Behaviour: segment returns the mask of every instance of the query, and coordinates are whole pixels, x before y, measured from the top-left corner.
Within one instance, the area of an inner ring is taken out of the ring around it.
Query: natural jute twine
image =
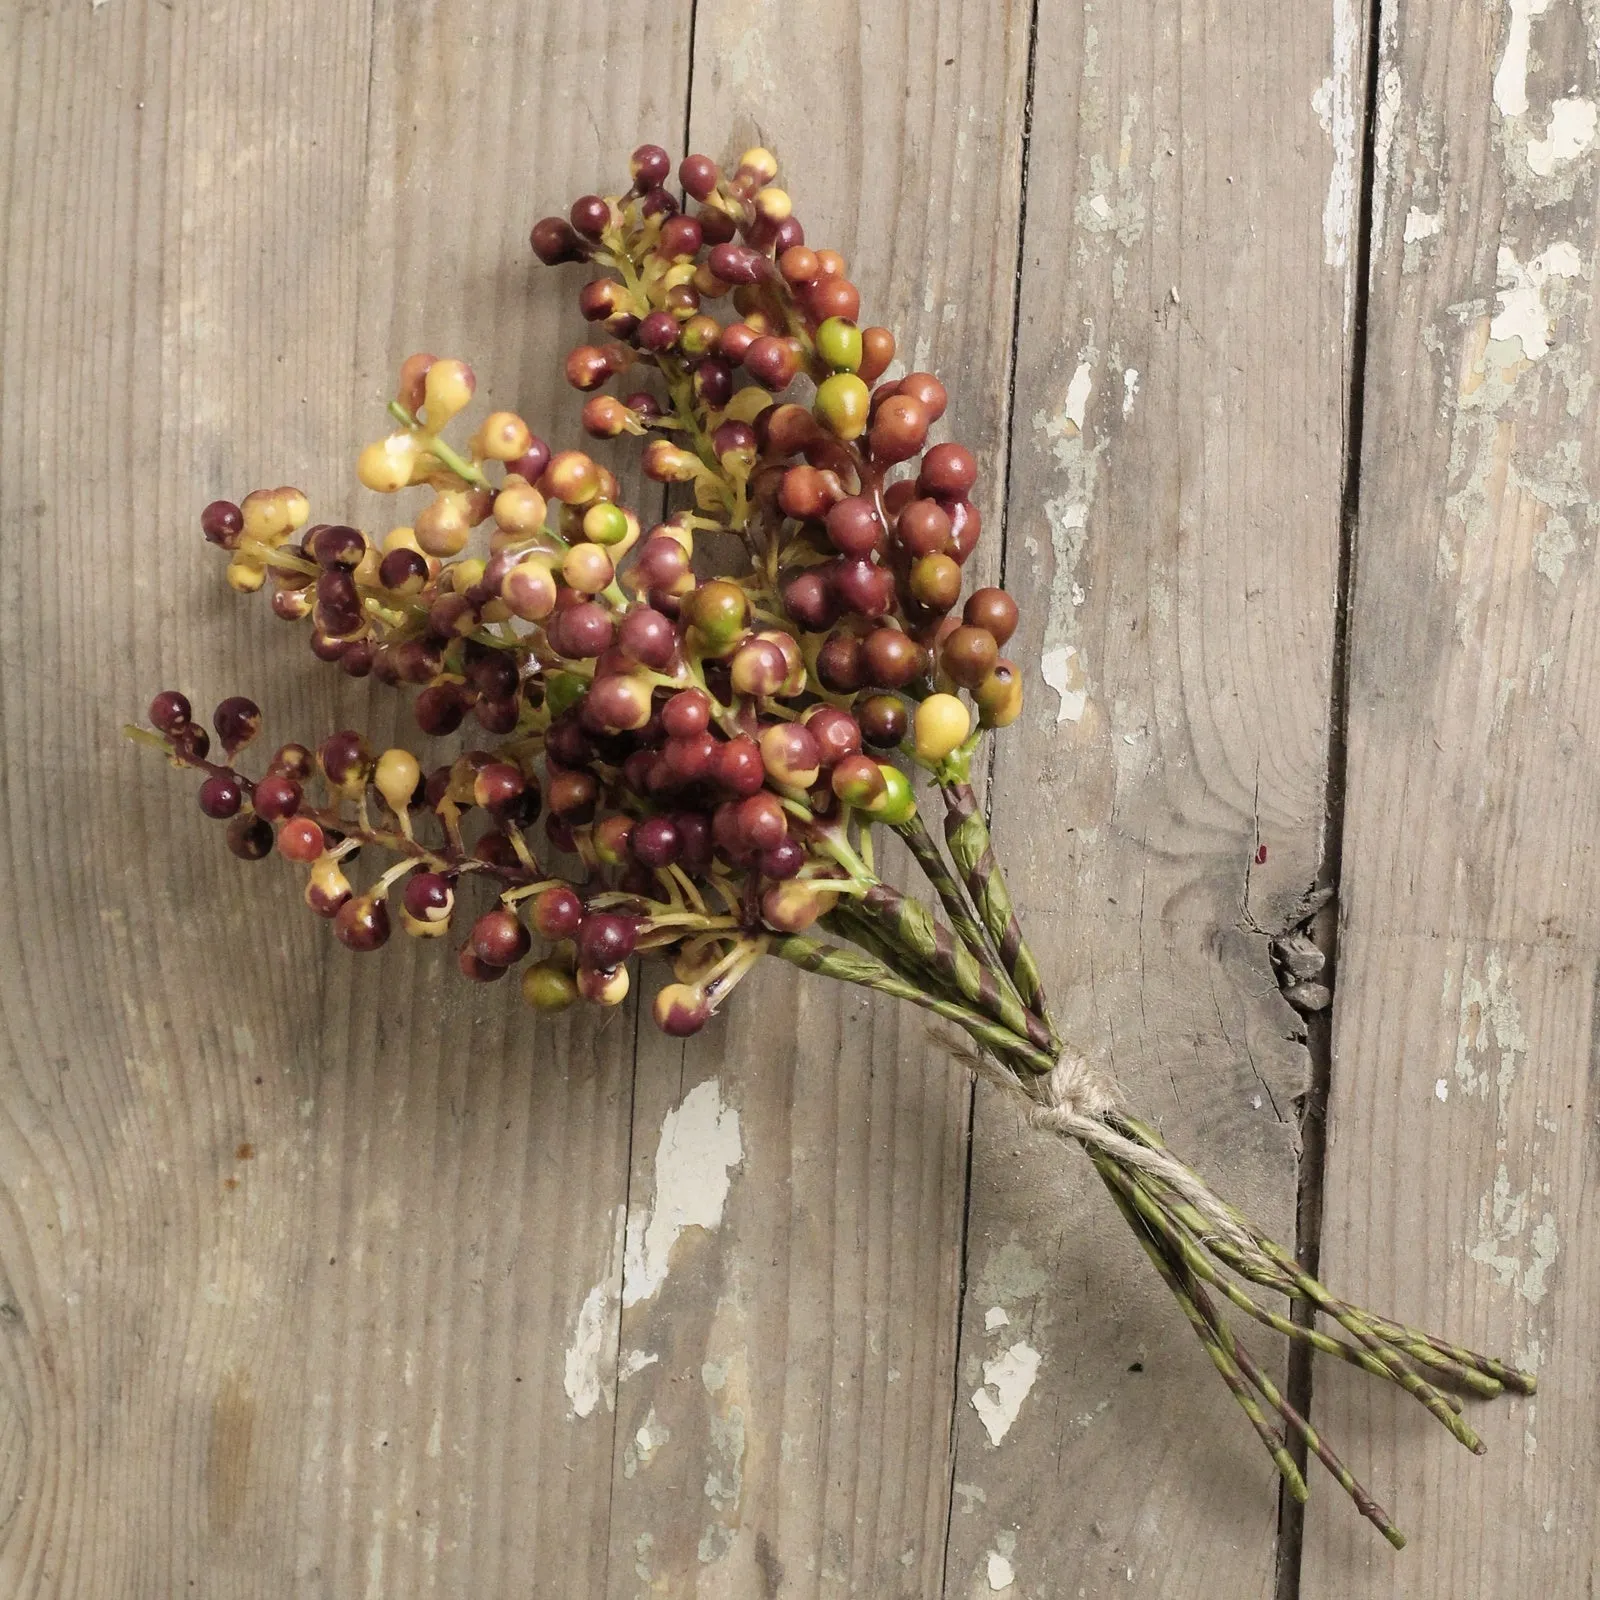
[[[1241,1227],[1234,1213],[1197,1175],[1165,1149],[1153,1147],[1121,1132],[1108,1119],[1126,1099],[1116,1080],[1080,1056],[1065,1051],[1050,1074],[1022,1076],[949,1029],[930,1029],[935,1040],[968,1070],[1025,1101],[1028,1125],[1105,1153],[1120,1166],[1146,1174],[1170,1189],[1202,1216],[1214,1234],[1249,1259],[1260,1258],[1259,1246]]]

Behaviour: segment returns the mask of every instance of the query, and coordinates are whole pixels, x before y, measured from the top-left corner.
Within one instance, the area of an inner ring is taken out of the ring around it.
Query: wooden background
[[[1154,0],[1142,5],[1065,0],[618,0],[4,0],[0,111],[0,786],[0,1593],[96,1600],[226,1597],[775,1596],[1568,1597],[1597,1580],[1597,997],[1600,993],[1600,588],[1594,568],[1597,9],[1585,0]],[[569,438],[577,408],[558,376],[577,282],[531,263],[530,219],[620,175],[640,138],[727,154],[758,137],[776,147],[812,239],[846,251],[871,315],[955,387],[952,423],[983,457],[988,565],[1027,598],[1028,715],[998,747],[993,820],[1072,1029],[1185,1151],[1352,1294],[1538,1367],[1540,1397],[1483,1412],[1489,1458],[1473,1461],[1417,1410],[1346,1371],[1315,1371],[1311,1410],[1414,1538],[1396,1557],[1321,1477],[1305,1519],[1284,1515],[1262,1453],[1095,1183],[962,1081],[898,1010],[773,971],[684,1049],[623,1013],[538,1027],[499,991],[467,991],[434,947],[352,958],[299,911],[289,874],[235,863],[170,774],[117,737],[159,685],[262,698],[274,740],[393,714],[380,691],[330,676],[257,605],[232,598],[192,528],[205,499],[289,479],[331,514],[360,514],[347,463],[377,426],[397,359],[421,346],[471,358],[486,392]],[[1316,883],[1339,888],[1313,932],[1339,959],[1334,1011],[1305,1021],[1282,997],[1268,951]],[[1020,1403],[1001,1386],[1038,1363]]]

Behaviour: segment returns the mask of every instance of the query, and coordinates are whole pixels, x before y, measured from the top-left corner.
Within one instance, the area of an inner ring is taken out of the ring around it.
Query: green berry
[[[816,348],[823,361],[836,372],[854,373],[860,367],[863,357],[863,344],[861,331],[854,322],[842,317],[828,317],[821,323],[816,332]]]

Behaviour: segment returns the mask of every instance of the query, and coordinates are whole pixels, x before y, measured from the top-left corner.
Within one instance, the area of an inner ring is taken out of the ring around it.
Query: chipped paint
[[[1015,1579],[1014,1567],[1009,1559],[996,1550],[988,1553],[986,1574],[989,1587],[992,1591],[1001,1591],[1010,1587]]]
[[[1403,233],[1403,242],[1408,245],[1423,239],[1436,236],[1442,231],[1443,217],[1436,213],[1427,213],[1416,207],[1412,207],[1408,212]]]
[[[579,1311],[573,1338],[565,1354],[564,1369],[564,1388],[576,1417],[585,1418],[594,1411],[600,1400],[603,1358],[611,1323],[609,1286],[602,1281],[590,1289]]]
[[[694,1227],[712,1231],[720,1227],[733,1171],[743,1159],[738,1112],[722,1102],[719,1080],[710,1079],[691,1090],[680,1105],[666,1114],[657,1148],[653,1204],[628,1220],[623,1272],[622,1304],[628,1308],[654,1297],[666,1280],[673,1248],[684,1231]]]
[[[1376,177],[1373,192],[1372,230],[1375,246],[1381,249],[1383,243],[1390,183],[1390,165],[1396,127],[1403,96],[1402,78],[1397,67],[1390,65],[1383,71],[1379,85],[1374,138],[1374,157]],[[1385,19],[1383,51],[1386,55],[1393,44],[1394,21],[1392,15]]]
[[[586,1295],[575,1318],[573,1334],[564,1357],[563,1385],[574,1416],[582,1420],[593,1413],[603,1395],[610,1406],[613,1401],[611,1384],[617,1357],[617,1321],[615,1309],[621,1266],[621,1250],[626,1208],[616,1207],[607,1268]]]
[[[996,1305],[989,1308],[985,1316],[985,1332],[993,1332],[1009,1325],[1011,1319],[1003,1307]]]
[[[1131,415],[1140,384],[1140,373],[1137,368],[1129,367],[1124,370],[1122,377],[1124,391],[1121,407],[1122,414],[1125,419]]]
[[[624,1450],[624,1477],[632,1479],[640,1469],[648,1468],[662,1447],[671,1440],[671,1431],[657,1416],[655,1408],[651,1405],[644,1420]]]
[[[978,1506],[986,1504],[987,1500],[986,1492],[980,1485],[957,1482],[953,1484],[953,1494],[962,1501],[962,1512],[967,1515],[973,1514]]]
[[[1041,658],[1041,672],[1045,681],[1059,696],[1057,722],[1081,720],[1087,705],[1086,679],[1079,651],[1073,646],[1067,645],[1046,651]]]
[[[636,1349],[627,1352],[621,1359],[618,1366],[618,1382],[627,1380],[660,1361],[659,1352],[646,1352]]]
[[[1080,361],[1069,384],[1063,408],[1063,414],[1080,434],[1083,430],[1087,404],[1093,387],[1093,358]]]
[[[1436,1080],[1434,1090],[1436,1098],[1442,1103],[1447,1103],[1449,1096],[1449,1087],[1447,1078],[1440,1077]]]
[[[1531,36],[1531,19],[1546,12],[1552,0],[1508,0],[1509,16],[1504,54],[1493,81],[1493,102],[1503,115],[1509,117],[1522,116],[1528,111],[1527,82]]]
[[[1094,372],[1099,353],[1091,330],[1056,414],[1041,410],[1034,415],[1033,428],[1049,443],[1058,474],[1064,480],[1061,492],[1043,501],[1054,561],[1051,575],[1045,635],[1041,649],[1041,674],[1061,697],[1057,722],[1081,719],[1088,700],[1081,659],[1069,637],[1075,628],[1074,605],[1081,603],[1082,589],[1077,580],[1077,569],[1083,553],[1103,442],[1091,448],[1087,443],[1088,410],[1094,387]]]
[[[1356,211],[1359,151],[1357,66],[1360,49],[1359,8],[1355,0],[1333,0],[1332,71],[1313,94],[1311,104],[1332,146],[1333,158],[1323,215],[1324,261],[1330,267],[1347,269]],[[1345,324],[1349,322],[1351,285],[1346,277]]]
[[[1027,1343],[1018,1341],[995,1359],[983,1362],[984,1386],[973,1393],[970,1402],[979,1415],[992,1446],[997,1446],[1008,1433],[1036,1379],[1041,1361],[1040,1353]]]
[[[1501,1160],[1490,1192],[1480,1199],[1478,1217],[1478,1240],[1468,1251],[1470,1258],[1491,1270],[1502,1288],[1511,1288],[1531,1305],[1538,1305],[1548,1292],[1550,1272],[1561,1249],[1554,1217],[1548,1210],[1530,1230],[1529,1190],[1513,1194],[1507,1164]]]
[[[1554,319],[1544,302],[1545,285],[1553,278],[1570,279],[1583,277],[1583,262],[1575,245],[1558,240],[1523,266],[1511,245],[1500,245],[1497,257],[1497,278],[1508,286],[1497,289],[1498,308],[1490,323],[1490,341],[1517,341],[1523,358],[1529,362],[1540,360],[1549,350]]]
[[[1595,140],[1597,129],[1597,108],[1594,101],[1586,98],[1559,98],[1552,103],[1549,127],[1545,138],[1529,141],[1526,154],[1529,169],[1541,178],[1551,176],[1559,163],[1573,160],[1589,149]]]
[[[1567,559],[1578,549],[1578,542],[1571,530],[1570,521],[1562,514],[1552,511],[1534,535],[1534,566],[1553,585],[1558,585],[1564,573]]]
[[[1529,1046],[1520,1010],[1510,990],[1500,955],[1491,949],[1484,958],[1481,975],[1463,970],[1459,1000],[1455,1075],[1465,1093],[1486,1099],[1492,1082],[1498,1093],[1497,1111],[1499,1124],[1505,1123],[1509,1093]],[[1497,1059],[1492,1077],[1488,1057],[1492,1051]]]

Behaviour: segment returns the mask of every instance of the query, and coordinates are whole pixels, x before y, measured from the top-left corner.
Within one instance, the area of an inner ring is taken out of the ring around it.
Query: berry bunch
[[[838,252],[810,247],[768,150],[747,150],[730,172],[695,154],[678,167],[685,203],[671,195],[666,151],[639,147],[624,193],[586,196],[531,230],[539,259],[590,268],[577,300],[594,336],[564,362],[592,439],[639,438],[643,471],[682,503],[647,529],[609,468],[582,449],[551,450],[514,411],[496,411],[446,437],[475,397],[467,364],[418,353],[401,365],[388,432],[360,451],[355,475],[369,491],[426,497],[381,537],[345,523],[312,523],[306,495],[285,486],[207,505],[200,520],[236,591],[268,590],[277,617],[306,623],[318,658],[409,691],[418,733],[430,741],[467,731],[466,748],[444,757],[372,747],[357,730],[278,748],[254,780],[235,764],[262,726],[255,703],[235,696],[214,707],[220,761],[182,693],[159,693],[140,736],[201,777],[198,801],[242,860],[276,853],[306,868],[305,900],[351,951],[375,951],[392,936],[456,937],[460,972],[481,983],[520,969],[520,992],[539,1011],[625,999],[632,955],[655,952],[673,963],[653,1017],[671,1035],[695,1033],[763,954],[908,1000],[963,1031],[967,1064],[1027,1100],[1034,1121],[1082,1144],[1297,1497],[1306,1491],[1290,1442],[1316,1454],[1392,1541],[1393,1525],[1244,1349],[1210,1297],[1213,1290],[1268,1327],[1403,1386],[1470,1446],[1478,1441],[1425,1371],[1481,1393],[1533,1388],[1528,1375],[1346,1304],[1210,1190],[1064,1048],[967,774],[980,739],[1020,716],[1022,674],[1002,653],[1019,623],[1016,602],[995,586],[962,591],[981,528],[977,460],[958,440],[933,440],[949,396],[930,372],[893,377],[894,335],[858,321],[861,298]],[[880,876],[874,839],[886,827],[906,842],[944,916]],[[1218,1267],[1323,1312],[1346,1338],[1270,1311]],[[925,828],[914,777],[943,804],[943,844]],[[1256,1396],[1283,1420],[1275,1433]]]
[[[544,260],[581,259],[609,270],[582,286],[579,307],[612,341],[575,347],[565,363],[591,436],[643,435],[646,474],[691,489],[694,503],[645,531],[610,470],[582,450],[552,451],[515,412],[492,411],[459,446],[446,437],[475,394],[470,366],[420,353],[403,363],[390,409],[396,427],[360,451],[357,479],[380,494],[420,488],[427,500],[379,539],[349,524],[310,523],[306,496],[284,487],[206,506],[201,530],[229,554],[228,583],[244,593],[269,588],[279,618],[309,621],[312,652],[351,675],[416,688],[412,713],[422,735],[450,736],[472,718],[482,745],[429,768],[409,750],[371,751],[355,732],[277,751],[260,781],[213,763],[180,695],[159,696],[150,717],[179,761],[204,768],[201,808],[230,820],[230,844],[252,860],[271,849],[309,866],[308,902],[352,950],[375,950],[389,937],[391,896],[407,933],[438,937],[453,924],[457,889],[474,878],[498,892],[459,947],[462,972],[487,982],[524,960],[537,934],[550,948],[523,972],[522,993],[539,1008],[623,999],[634,950],[671,950],[678,978],[657,997],[655,1020],[675,1034],[696,1030],[774,936],[799,934],[849,899],[858,918],[893,921],[871,869],[873,826],[920,832],[908,766],[960,783],[981,732],[1016,720],[1022,677],[999,652],[1017,626],[1017,605],[1000,588],[977,588],[960,609],[963,570],[981,530],[973,454],[956,441],[929,443],[947,394],[931,373],[884,380],[894,337],[853,321],[860,300],[837,253],[808,249],[767,151],[749,151],[726,181],[706,157],[689,157],[680,173],[701,214],[687,217],[664,188],[666,153],[649,145],[634,153],[632,189],[618,198],[585,197],[532,232]],[[745,551],[735,570],[696,575],[696,538],[737,534]],[[343,870],[364,845],[400,856],[359,894]],[[1018,1021],[1015,1004],[985,996],[985,1013]],[[625,373],[632,391],[620,399],[593,391]],[[1036,1015],[1024,1035],[1048,1044],[1048,1026]],[[229,764],[246,740],[222,736]],[[783,397],[806,383],[810,404]]]

